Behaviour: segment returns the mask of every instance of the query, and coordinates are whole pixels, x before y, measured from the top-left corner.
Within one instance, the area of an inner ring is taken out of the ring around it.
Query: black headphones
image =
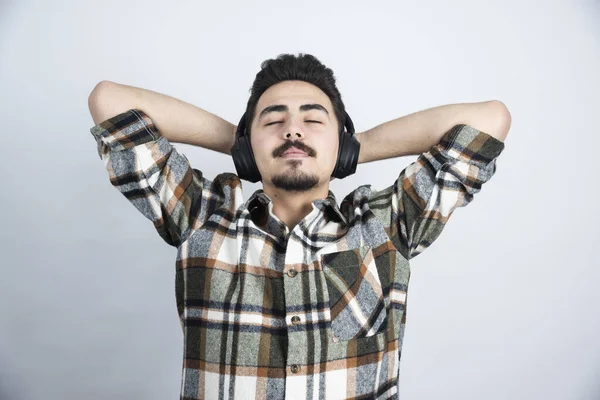
[[[352,120],[346,111],[344,111],[345,116],[344,121],[344,126],[340,129],[337,161],[331,176],[340,179],[355,173],[358,161],[358,157],[360,152],[360,142],[356,139],[354,127]],[[237,127],[234,143],[230,150],[239,179],[244,179],[254,183],[262,179],[255,161],[246,129],[246,113],[243,114]]]

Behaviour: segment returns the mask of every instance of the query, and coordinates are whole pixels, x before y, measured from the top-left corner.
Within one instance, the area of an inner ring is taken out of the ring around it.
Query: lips
[[[307,155],[306,153],[296,148],[292,148],[281,154],[283,155],[292,154]]]

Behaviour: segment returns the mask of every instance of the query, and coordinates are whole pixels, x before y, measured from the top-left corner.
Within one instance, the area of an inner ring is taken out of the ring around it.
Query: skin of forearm
[[[386,122],[366,131],[355,134],[361,146],[358,163],[364,163],[396,157],[421,154],[440,142],[441,138],[451,129],[458,124],[465,124],[484,132],[502,141],[506,138],[511,122],[511,116],[506,106],[500,101],[494,100],[483,102],[449,104],[435,107],[420,111]]]
[[[140,109],[148,115],[161,135],[170,141],[198,146],[225,154],[230,155],[230,149],[233,144],[235,134],[234,125],[223,119],[196,106],[170,96],[153,91],[110,81],[100,81],[90,93],[88,100],[89,109],[95,125],[130,109]]]

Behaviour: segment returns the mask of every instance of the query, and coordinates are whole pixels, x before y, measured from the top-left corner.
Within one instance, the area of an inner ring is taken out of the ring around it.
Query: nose
[[[301,127],[295,118],[289,118],[289,124],[285,127],[288,128],[283,131],[286,139],[296,139],[303,138],[303,132]]]
[[[297,132],[293,135],[289,132],[288,132],[286,133],[285,134],[285,138],[288,139],[297,138],[301,138],[303,137],[301,133]]]

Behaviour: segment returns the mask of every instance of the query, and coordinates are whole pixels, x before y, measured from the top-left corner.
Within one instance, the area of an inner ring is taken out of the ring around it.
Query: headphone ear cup
[[[260,180],[261,176],[256,164],[248,137],[244,135],[237,138],[238,146],[238,151],[236,157],[234,157],[234,162],[240,178],[254,183]]]
[[[360,142],[356,139],[353,122],[347,112],[345,112],[345,125],[346,131],[342,131],[339,137],[339,141],[338,158],[332,174],[333,177],[341,179],[354,173],[355,173],[358,162],[358,158],[360,151]]]
[[[331,176],[333,177],[340,178],[340,171],[343,171],[344,168],[341,166],[342,160],[342,154],[344,154],[345,148],[345,137],[344,132],[341,132],[339,136],[338,152],[335,166]]]
[[[254,183],[262,179],[255,161],[249,139],[246,133],[246,114],[244,113],[241,118],[237,128],[234,144],[230,150],[238,176],[241,179],[247,180]]]
[[[261,180],[261,176],[256,163],[251,146],[251,144],[248,136],[243,136],[243,140],[245,152],[245,156],[248,160],[248,165],[247,169],[248,173],[248,180],[253,183],[257,182],[257,181]]]

